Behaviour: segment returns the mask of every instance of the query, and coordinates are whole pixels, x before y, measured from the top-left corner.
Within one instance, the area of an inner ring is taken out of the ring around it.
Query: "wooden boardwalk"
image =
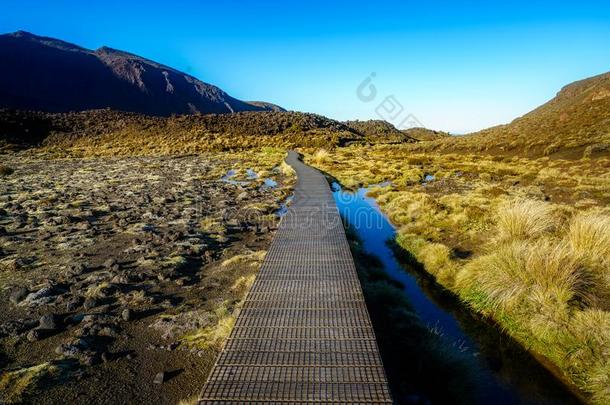
[[[298,177],[293,203],[281,222],[277,233],[227,341],[201,393],[199,404],[304,404],[337,403],[361,404],[392,403],[385,374],[345,233],[327,181],[321,173],[299,161],[296,153],[290,152],[286,161],[296,170]]]

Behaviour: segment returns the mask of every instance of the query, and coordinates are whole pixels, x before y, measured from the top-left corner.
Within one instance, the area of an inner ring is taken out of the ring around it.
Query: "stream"
[[[479,318],[459,302],[457,298],[436,284],[419,270],[411,268],[397,259],[387,241],[395,238],[396,229],[381,211],[373,198],[366,196],[368,188],[361,188],[354,192],[342,190],[338,183],[332,183],[333,193],[339,212],[350,223],[361,241],[365,251],[375,256],[381,261],[388,276],[393,280],[401,284],[404,292],[418,316],[427,327],[443,337],[455,350],[472,355],[475,359],[477,383],[475,396],[481,404],[571,404],[580,403],[566,387],[519,345],[488,322]]]

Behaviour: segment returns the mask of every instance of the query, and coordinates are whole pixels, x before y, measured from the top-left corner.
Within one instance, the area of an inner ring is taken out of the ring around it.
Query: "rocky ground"
[[[238,158],[193,156],[47,160],[25,155],[3,155],[2,164],[11,169],[0,177],[0,403],[34,402],[39,403],[177,403],[197,395],[232,324],[235,315],[272,238],[282,201],[289,195],[293,178],[275,162],[265,161],[270,170],[246,172],[247,164]],[[236,169],[236,176],[224,176],[229,169]]]

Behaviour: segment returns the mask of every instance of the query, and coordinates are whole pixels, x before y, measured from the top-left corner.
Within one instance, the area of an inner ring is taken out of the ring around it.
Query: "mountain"
[[[278,105],[266,102],[256,101],[247,101],[248,104],[255,106],[262,109],[266,111],[279,112],[285,112],[286,110]]]
[[[281,108],[268,103],[250,103],[235,99],[219,88],[182,72],[136,55],[106,47],[100,48],[94,51],[56,39],[38,36],[22,31],[0,36],[0,107],[51,112],[79,111],[92,109],[111,108],[117,110],[164,116],[175,114],[204,113],[227,113],[241,111],[258,111],[281,110]]]
[[[383,120],[367,120],[365,121],[357,120],[346,121],[345,124],[356,132],[363,136],[367,139],[376,143],[403,143],[416,142],[416,140],[399,130],[390,123]]]
[[[436,150],[450,152],[483,152],[501,155],[514,155],[534,157],[547,156],[558,158],[576,159],[584,157],[610,157],[610,72],[569,84],[562,88],[553,99],[508,124],[494,127],[464,136],[453,137],[420,144],[416,147],[422,151]]]

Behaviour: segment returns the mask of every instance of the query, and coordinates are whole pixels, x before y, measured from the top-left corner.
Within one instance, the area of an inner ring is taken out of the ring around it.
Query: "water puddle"
[[[354,192],[343,191],[339,185],[333,183],[333,194],[341,215],[349,221],[361,240],[364,250],[378,257],[382,263],[388,276],[402,285],[404,292],[421,320],[432,330],[442,335],[454,349],[472,355],[478,368],[476,397],[484,404],[568,404],[579,403],[568,390],[531,356],[512,340],[487,322],[478,318],[462,305],[457,299],[437,285],[426,275],[399,262],[391,248],[386,242],[394,239],[396,231],[394,227],[380,210],[374,199],[366,196],[368,189],[362,188]]]
[[[274,180],[270,178],[265,178],[264,181],[262,188],[265,189],[273,188],[277,187],[277,182]]]
[[[430,174],[425,174],[422,184],[426,185],[427,183],[435,181],[435,176]]]
[[[246,175],[248,179],[256,179],[260,176],[252,169],[250,168],[246,170]]]
[[[246,180],[235,180],[234,178],[238,172],[234,169],[230,169],[225,175],[221,177],[221,181],[229,184],[241,186],[245,186],[251,184],[255,180],[259,179],[259,175],[252,169],[250,168],[246,170]],[[261,187],[262,190],[266,190],[276,188],[278,184],[274,179],[270,178],[265,178]]]
[[[276,211],[276,215],[279,217],[283,217],[288,211],[289,206],[292,201],[293,201],[294,197],[294,195],[290,195],[281,203],[280,208]]]
[[[247,185],[251,182],[247,181],[241,181],[233,179],[233,177],[235,177],[237,172],[233,169],[230,169],[225,175],[221,177],[221,181],[222,181],[229,184],[236,185],[240,185],[242,186]]]

